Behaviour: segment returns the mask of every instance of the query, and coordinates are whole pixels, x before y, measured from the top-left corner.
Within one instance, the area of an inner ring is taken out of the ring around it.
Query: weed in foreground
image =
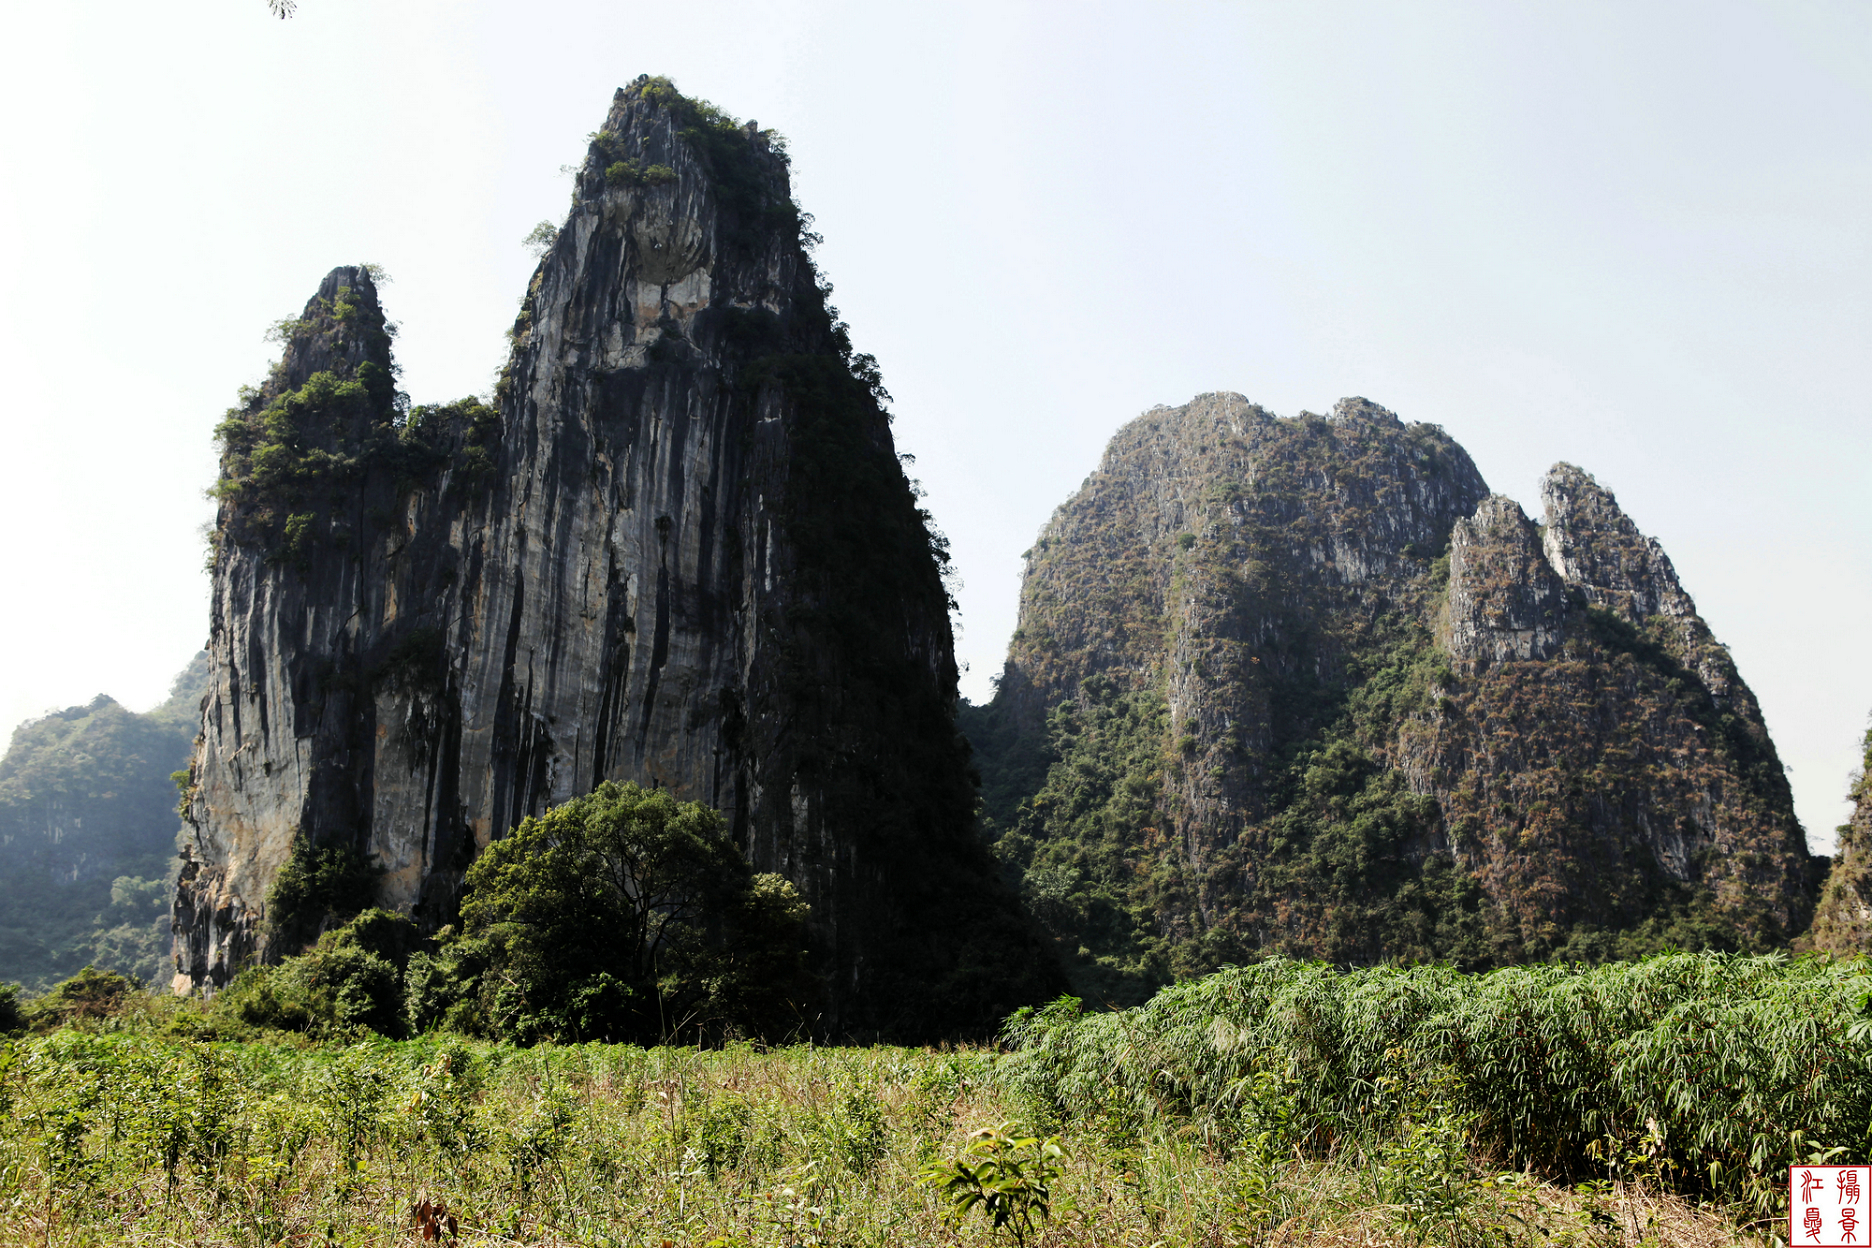
[[[1452,1090],[1409,1086],[1373,1090],[1373,1106],[1396,1102],[1407,1128],[1318,1147],[1295,1111],[1297,1090],[1270,1067],[1237,1088],[1236,1127],[1204,1133],[1191,1115],[1112,1104],[1047,1120],[1017,1078],[1015,1056],[983,1050],[554,1047],[517,1048],[444,1038],[297,1047],[68,1030],[0,1047],[0,1243],[258,1245],[432,1242],[465,1245],[913,1248],[1013,1244],[1025,1248],[1239,1247],[1304,1243],[1707,1246],[1748,1242],[1734,1221],[1667,1194],[1633,1161],[1575,1188],[1489,1173]]]

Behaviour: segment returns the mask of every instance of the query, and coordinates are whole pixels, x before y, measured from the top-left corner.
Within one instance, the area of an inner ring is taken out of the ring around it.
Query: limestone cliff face
[[[1441,714],[1402,727],[1391,755],[1415,788],[1435,795],[1453,855],[1501,902],[1501,925],[1523,949],[1572,946],[1594,957],[1618,947],[1612,935],[1674,913],[1681,935],[1721,942],[1780,946],[1804,928],[1811,912],[1810,863],[1783,772],[1751,692],[1698,613],[1658,542],[1641,534],[1610,493],[1577,467],[1560,463],[1542,481],[1545,524],[1539,547],[1527,522],[1481,558],[1459,558],[1470,535],[1457,526],[1446,610],[1452,622],[1462,615],[1478,566],[1517,623],[1542,627],[1493,633],[1493,654],[1453,629],[1447,645],[1467,678],[1446,688]]]
[[[1804,928],[1810,908],[1807,855],[1785,780],[1753,699],[1658,548],[1585,472],[1560,464],[1546,478],[1544,527],[1486,487],[1464,452],[1437,426],[1410,425],[1366,400],[1345,400],[1327,417],[1277,418],[1234,395],[1206,395],[1179,409],[1153,409],[1116,435],[1099,469],[1049,523],[1028,558],[1020,623],[994,705],[969,712],[1001,855],[1087,990],[1123,998],[1169,976],[1269,948],[1345,961],[1428,956],[1479,965],[1550,955],[1601,957],[1666,943],[1777,944]]]
[[[656,785],[721,808],[757,869],[783,872],[802,889],[833,998],[832,1030],[926,1033],[971,1024],[1042,988],[1045,973],[1010,966],[1028,949],[971,830],[965,746],[953,726],[955,671],[937,539],[900,470],[868,357],[854,356],[803,248],[783,152],[752,123],[742,128],[650,79],[618,92],[579,176],[573,210],[532,279],[493,408],[472,401],[406,412],[390,384],[389,344],[368,273],[336,270],[295,329],[275,378],[226,424],[213,613],[213,675],[189,810],[198,838],[177,905],[179,984],[215,984],[263,944],[265,891],[298,837],[366,852],[384,869],[379,898],[434,925],[448,916],[467,861],[523,818],[614,778]]]
[[[1544,555],[1538,533],[1517,504],[1503,496],[1491,495],[1480,504],[1473,516],[1457,521],[1451,535],[1446,603],[1447,634],[1443,645],[1466,672],[1474,673],[1506,661],[1552,658],[1562,645],[1567,601],[1564,583]]]

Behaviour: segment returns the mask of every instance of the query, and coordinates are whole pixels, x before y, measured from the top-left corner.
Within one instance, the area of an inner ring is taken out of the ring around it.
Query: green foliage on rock
[[[302,835],[295,838],[288,861],[281,867],[267,893],[265,911],[270,946],[277,951],[296,951],[319,937],[335,918],[341,922],[371,907],[380,871],[363,853],[348,845],[317,845]]]
[[[665,792],[606,782],[591,794],[528,820],[477,858],[465,878],[460,934],[450,932],[435,955],[417,966],[411,1001],[420,1024],[446,1023],[524,1042],[737,1035],[781,1038],[809,1028],[820,989],[805,972],[805,905],[782,877],[755,874],[726,835],[720,814],[696,802],[678,803]]]
[[[1466,967],[1494,960],[1479,887],[1447,854],[1421,852],[1439,815],[1435,801],[1412,792],[1372,755],[1388,727],[1435,696],[1448,668],[1424,635],[1394,621],[1391,643],[1370,648],[1338,685],[1303,679],[1275,683],[1276,720],[1300,735],[1272,742],[1267,821],[1219,854],[1219,870],[1235,887],[1206,886],[1166,850],[1174,808],[1174,781],[1192,766],[1186,743],[1171,739],[1164,695],[1150,688],[1121,692],[1104,675],[1086,678],[1077,697],[1051,712],[1045,778],[998,839],[1002,858],[1020,869],[1023,898],[1060,947],[1078,992],[1101,1003],[1136,1005],[1162,985],[1271,948],[1344,962],[1447,960]],[[1165,920],[1193,909],[1198,898],[1208,923],[1199,929]]]
[[[636,85],[643,99],[668,111],[676,125],[677,133],[699,156],[722,207],[724,240],[738,246],[756,246],[777,228],[788,233],[799,227],[800,211],[772,172],[786,167],[787,157],[784,142],[775,132],[755,130],[708,101],[684,96],[667,77],[650,77]],[[651,164],[640,175],[647,181],[664,166]]]
[[[676,180],[676,174],[669,166],[660,164],[643,165],[641,161],[633,159],[613,163],[605,169],[606,184],[613,187],[634,186],[660,186]]]
[[[276,323],[268,337],[286,348],[272,376],[261,390],[241,390],[242,405],[229,410],[214,432],[222,452],[219,478],[210,493],[223,505],[215,540],[261,546],[272,560],[308,571],[315,549],[355,542],[387,504],[415,489],[447,481],[471,494],[485,482],[499,428],[499,416],[476,399],[410,409],[407,396],[398,391],[390,347],[395,327],[382,314],[368,267],[338,270],[300,316]]]

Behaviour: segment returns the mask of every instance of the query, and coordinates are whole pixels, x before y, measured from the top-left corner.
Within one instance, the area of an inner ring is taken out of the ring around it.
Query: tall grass
[[[1169,1115],[1222,1147],[1277,1127],[1305,1155],[1368,1154],[1436,1108],[1463,1118],[1471,1147],[1495,1164],[1581,1178],[1623,1165],[1641,1168],[1687,1193],[1739,1203],[1770,1217],[1785,1187],[1785,1167],[1836,1148],[1859,1160],[1872,1153],[1872,986],[1863,963],[1708,953],[1594,967],[1540,966],[1468,975],[1437,967],[1349,971],[1280,960],[1233,968],[1164,990],[1138,1010],[1084,1015],[1069,1001],[1010,1021],[1010,1082],[1059,1121],[1097,1115],[1119,1130]]]
[[[0,1244],[352,1245],[414,1241],[413,1215],[467,1244],[752,1248],[1011,1244],[1015,1232],[952,1203],[929,1173],[950,1174],[985,1127],[1059,1137],[1058,1179],[1036,1170],[1048,1211],[1019,1233],[1033,1246],[1242,1246],[1313,1242],[1572,1246],[1733,1244],[1773,1234],[1786,1161],[1838,1146],[1862,1161],[1872,1120],[1865,982],[1856,964],[1677,955],[1593,970],[1545,968],[1467,976],[1435,968],[1346,972],[1281,961],[1234,969],[1168,990],[1135,1011],[1084,1015],[1070,1001],[1013,1019],[1005,1049],[516,1047],[435,1035],[400,1043],[361,1034],[339,1043],[278,1034],[264,1043],[192,1038],[189,1006],[149,1003],[0,1045]]]
[[[419,1242],[417,1223],[473,1245],[765,1248],[1011,1244],[1012,1236],[974,1213],[953,1222],[950,1200],[923,1177],[934,1163],[964,1157],[972,1132],[1043,1109],[1002,1076],[1015,1065],[996,1052],[799,1048],[769,1052],[601,1046],[525,1049],[441,1040],[297,1046],[191,1041],[134,1029],[97,1034],[69,1029],[0,1048],[0,1244],[362,1245]],[[1446,1109],[1396,1132],[1369,1156],[1298,1157],[1271,1131],[1219,1148],[1167,1113],[1134,1129],[1077,1113],[1061,1132],[1061,1170],[1029,1244],[1049,1248],[1135,1248],[1303,1243],[1558,1245],[1708,1246],[1743,1242],[1735,1224],[1651,1191],[1561,1190],[1479,1169],[1465,1151],[1461,1116]]]

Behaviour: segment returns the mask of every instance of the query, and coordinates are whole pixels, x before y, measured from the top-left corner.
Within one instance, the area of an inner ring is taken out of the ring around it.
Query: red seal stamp
[[[1788,1244],[1820,1248],[1868,1248],[1867,1194],[1872,1188],[1872,1168],[1861,1166],[1798,1165],[1790,1167],[1789,1192],[1790,1206]]]

